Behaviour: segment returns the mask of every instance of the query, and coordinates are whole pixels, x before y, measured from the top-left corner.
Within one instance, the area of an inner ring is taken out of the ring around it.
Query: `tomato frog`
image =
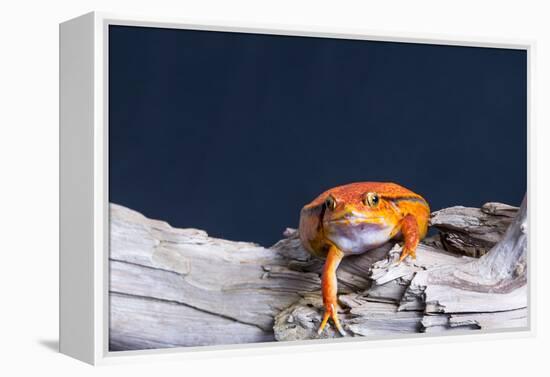
[[[346,334],[338,319],[337,287],[336,269],[343,257],[363,253],[378,247],[392,239],[404,241],[399,263],[409,256],[416,258],[415,251],[420,240],[424,238],[427,232],[430,209],[426,200],[421,196],[395,183],[369,182],[359,182],[336,187],[325,191],[311,202],[303,207],[300,214],[299,233],[302,244],[311,254],[326,259],[323,269],[321,284],[325,312],[318,333],[322,332],[330,317],[341,336]]]

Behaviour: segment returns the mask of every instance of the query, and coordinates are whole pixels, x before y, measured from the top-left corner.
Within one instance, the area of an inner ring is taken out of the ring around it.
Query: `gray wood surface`
[[[313,257],[302,248],[296,230],[287,229],[282,240],[268,249],[252,243],[216,239],[197,229],[177,229],[162,221],[148,219],[136,211],[111,203],[110,300],[110,350],[119,350],[229,344],[334,337],[338,337],[331,327],[319,336],[315,334],[321,319],[320,273],[324,262]],[[495,231],[491,238],[497,243],[489,253],[478,259],[443,250],[443,245],[432,239],[420,244],[415,262],[407,258],[401,265],[396,263],[401,249],[400,245],[391,243],[362,255],[345,258],[337,271],[343,325],[352,337],[424,332],[525,327],[527,322],[525,271],[525,212],[523,206],[520,215],[500,241]],[[502,211],[514,208],[492,202],[493,212],[465,210],[440,212],[433,215],[438,224],[474,223],[477,213],[479,224],[497,229],[510,225],[510,216],[503,216]],[[470,225],[469,231],[461,227],[461,232],[474,232],[477,226]]]
[[[446,250],[457,252],[468,256],[479,257],[488,252],[502,237],[510,224],[518,212],[518,208],[500,203],[487,203],[480,208],[473,208],[458,206],[447,208],[433,213],[430,219],[430,225],[439,230],[439,239]]]

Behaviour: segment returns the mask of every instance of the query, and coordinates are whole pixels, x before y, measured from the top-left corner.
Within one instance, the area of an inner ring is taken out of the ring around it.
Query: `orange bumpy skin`
[[[325,306],[325,315],[319,332],[321,332],[329,317],[333,320],[337,329],[344,335],[344,331],[338,320],[336,292],[337,292],[335,271],[341,259],[347,255],[360,254],[377,247],[392,239],[405,240],[400,261],[409,256],[414,258],[417,245],[427,232],[430,209],[426,200],[419,195],[395,183],[367,182],[359,182],[336,187],[326,191],[301,209],[299,232],[302,245],[314,255],[327,259],[322,278],[323,299]]]

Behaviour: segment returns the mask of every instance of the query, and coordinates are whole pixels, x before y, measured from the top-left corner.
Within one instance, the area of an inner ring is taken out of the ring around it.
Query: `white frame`
[[[92,364],[101,364],[117,362],[169,358],[222,356],[264,353],[275,350],[279,352],[295,352],[297,347],[305,351],[328,347],[343,349],[350,347],[370,347],[391,344],[480,340],[480,336],[488,339],[534,336],[533,268],[529,268],[528,327],[522,330],[491,332],[484,331],[447,335],[405,335],[397,337],[353,338],[239,345],[194,347],[137,351],[108,352],[108,270],[109,247],[108,241],[108,25],[120,25],[283,35],[325,37],[347,39],[518,49],[527,51],[528,200],[534,197],[531,176],[533,149],[532,104],[533,60],[534,42],[522,40],[496,40],[492,38],[477,38],[394,33],[389,34],[363,30],[304,26],[262,25],[227,22],[216,24],[179,19],[142,17],[108,13],[93,12],[60,24],[60,352]],[[535,264],[531,246],[534,239],[529,233],[528,266]],[[536,205],[529,204],[529,224]]]

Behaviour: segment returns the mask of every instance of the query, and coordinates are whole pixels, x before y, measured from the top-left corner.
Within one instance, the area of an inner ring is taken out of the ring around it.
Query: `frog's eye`
[[[335,198],[331,195],[330,195],[325,199],[325,203],[324,203],[327,209],[334,210],[336,207],[336,202]]]
[[[364,195],[363,202],[364,204],[369,206],[372,207],[376,207],[379,203],[380,199],[377,193],[371,192],[369,192]]]

